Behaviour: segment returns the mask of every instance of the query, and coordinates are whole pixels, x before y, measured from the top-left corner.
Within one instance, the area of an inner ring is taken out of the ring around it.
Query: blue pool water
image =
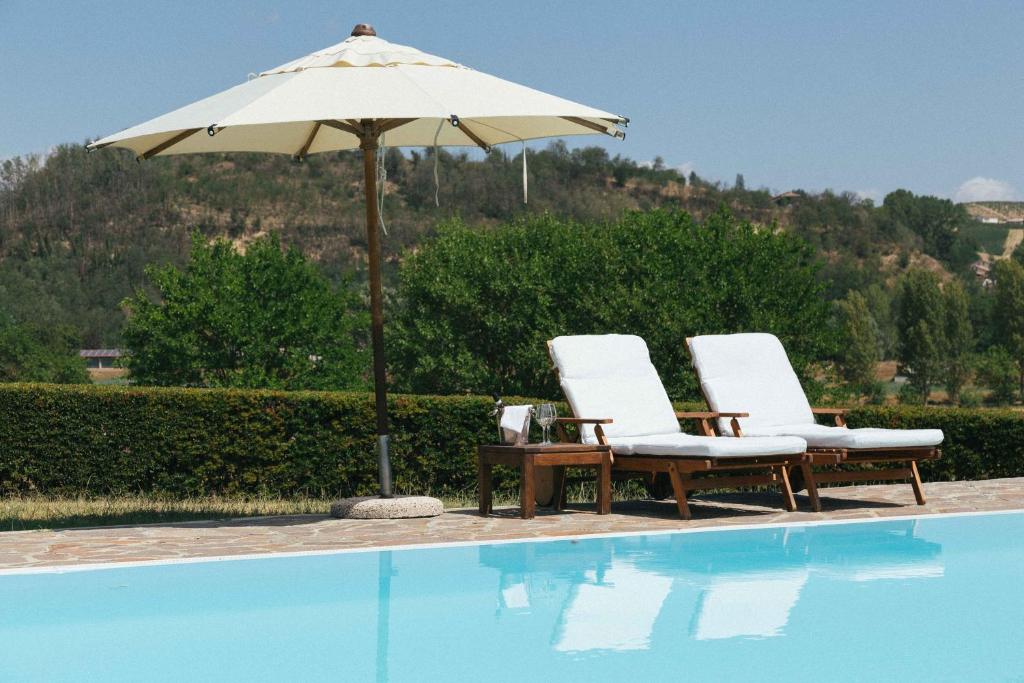
[[[1024,513],[1007,514],[419,549],[0,576],[0,681],[151,680],[537,681],[726,680],[1020,680],[1024,675]]]

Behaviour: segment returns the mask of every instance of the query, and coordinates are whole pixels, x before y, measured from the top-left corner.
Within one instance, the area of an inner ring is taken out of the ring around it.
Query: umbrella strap
[[[526,141],[522,139],[522,173],[523,195],[523,200],[524,204],[528,204],[528,179],[527,156]]]
[[[383,216],[384,200],[386,189],[387,171],[384,163],[385,159],[385,134],[381,134],[377,152],[377,168],[378,180],[377,184],[378,190],[378,197],[375,198],[378,204],[378,217],[381,229],[386,237],[388,233]]]
[[[434,152],[433,176],[435,185],[435,205],[439,208],[439,155],[438,140],[442,127],[446,120],[442,118],[439,122],[438,127],[435,133],[433,146]]]

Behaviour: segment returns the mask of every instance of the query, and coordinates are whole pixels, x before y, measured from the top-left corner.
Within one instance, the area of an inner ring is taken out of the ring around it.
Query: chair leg
[[[916,462],[912,460],[909,464],[911,472],[911,482],[915,496],[918,505],[925,505],[926,501],[920,476],[918,470]]]
[[[669,475],[677,505],[680,518],[687,521],[691,520],[691,514],[686,497],[686,491],[682,477],[674,464],[669,464]]]
[[[816,483],[814,477],[812,465],[809,463],[803,463],[800,467],[805,485],[807,490],[810,503],[813,511],[817,512],[821,512],[821,505]]]
[[[791,485],[790,484],[787,467],[784,466],[779,468],[781,477],[781,482],[784,499],[784,506],[786,510],[791,512],[797,509],[795,500]]]

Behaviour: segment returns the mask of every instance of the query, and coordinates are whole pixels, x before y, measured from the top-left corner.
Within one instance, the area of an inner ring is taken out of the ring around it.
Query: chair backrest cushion
[[[608,438],[678,433],[680,429],[674,410],[658,374],[651,361],[646,343],[639,337],[631,335],[581,335],[557,337],[550,342],[550,354],[558,372],[563,391],[576,417],[589,418],[611,418],[615,422],[601,427]],[[585,443],[597,443],[593,426],[584,425],[581,430]]]
[[[774,335],[762,333],[744,333],[728,335],[705,335],[692,338],[689,343],[692,361],[699,377],[702,390],[712,411],[725,412],[747,412],[751,417],[739,419],[741,430],[754,431],[760,427],[814,423],[813,413],[781,342]],[[723,434],[733,434],[728,419],[719,419],[719,426]]]

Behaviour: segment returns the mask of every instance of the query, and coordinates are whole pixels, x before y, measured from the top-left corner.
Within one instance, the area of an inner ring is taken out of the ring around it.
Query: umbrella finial
[[[372,25],[363,23],[355,25],[351,33],[351,36],[377,36],[376,32]]]

